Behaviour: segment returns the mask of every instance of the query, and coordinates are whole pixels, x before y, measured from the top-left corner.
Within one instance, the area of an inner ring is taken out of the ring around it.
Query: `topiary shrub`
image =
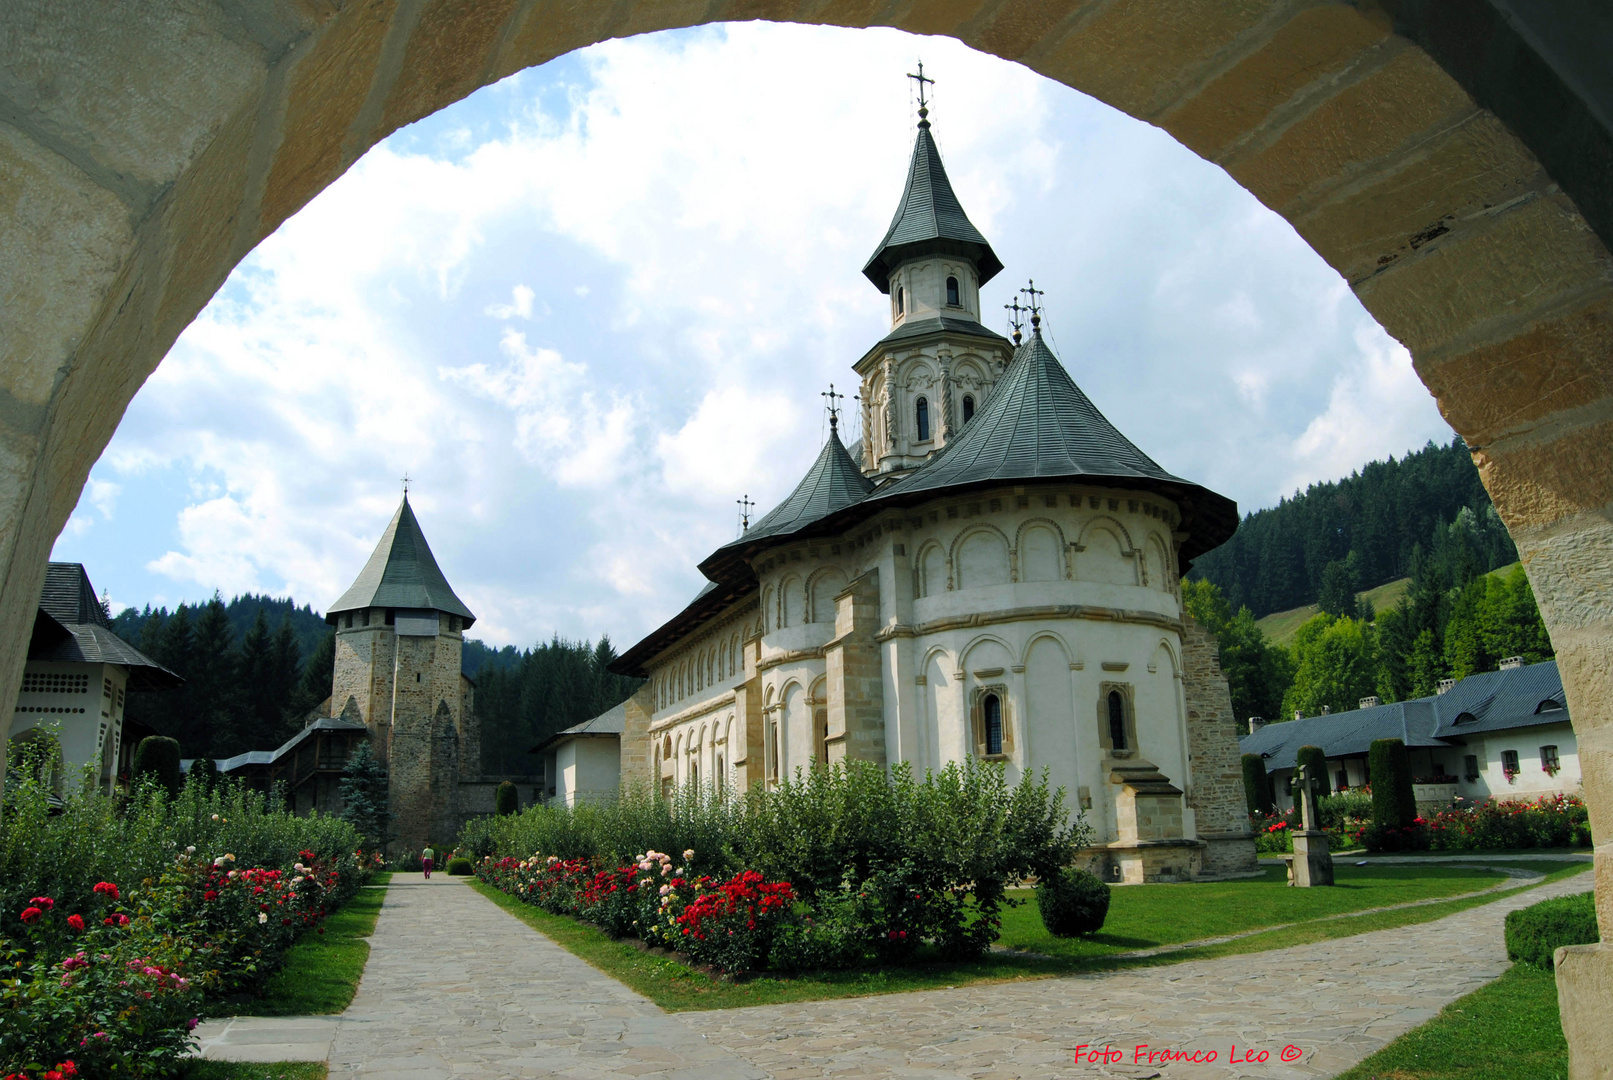
[[[1505,941],[1508,958],[1548,969],[1554,967],[1554,953],[1557,947],[1596,943],[1600,941],[1593,893],[1588,892],[1549,900],[1508,913],[1505,920]]]
[[[216,784],[220,775],[215,762],[209,758],[204,757],[195,759],[192,763],[187,775],[201,784],[204,791],[211,791]]]
[[[1404,742],[1399,739],[1379,739],[1372,742],[1369,749],[1369,777],[1372,790],[1374,823],[1385,828],[1405,828],[1413,825],[1418,816],[1408,756]]]
[[[469,858],[456,856],[448,861],[446,872],[451,876],[470,876],[473,872],[473,864]]]
[[[1045,927],[1051,934],[1061,937],[1072,937],[1094,933],[1102,929],[1110,903],[1110,887],[1089,872],[1067,867],[1042,880],[1036,888],[1037,903]]]
[[[507,816],[516,814],[519,809],[519,796],[515,784],[509,781],[503,781],[498,786],[495,793],[495,814],[499,816]]]
[[[178,742],[171,738],[160,736],[150,736],[141,740],[136,749],[131,768],[131,780],[136,786],[144,777],[151,776],[167,791],[170,797],[177,797],[181,786],[180,751]]]
[[[1275,802],[1272,783],[1266,769],[1263,756],[1257,753],[1245,753],[1242,757],[1243,777],[1247,808],[1250,815],[1269,814],[1275,812]]]
[[[1295,776],[1299,776],[1298,769],[1304,769],[1307,777],[1320,777],[1323,785],[1318,793],[1318,798],[1332,794],[1328,776],[1325,751],[1320,747],[1308,745],[1300,747],[1296,754],[1296,769]],[[1297,798],[1295,805],[1299,805]]]

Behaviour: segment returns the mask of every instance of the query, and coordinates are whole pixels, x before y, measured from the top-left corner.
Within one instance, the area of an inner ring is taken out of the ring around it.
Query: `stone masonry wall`
[[[649,731],[654,705],[653,683],[647,683],[625,702],[624,731],[620,741],[620,753],[619,788],[623,791],[648,785],[652,788],[658,783],[658,778],[652,776],[653,759]],[[553,777],[545,777],[545,784],[552,782]]]
[[[883,667],[876,635],[880,625],[880,600],[878,572],[870,572],[855,580],[836,597],[835,637],[825,648],[827,698],[827,748],[829,763],[862,760],[886,763]]]
[[[1201,626],[1185,615],[1182,636],[1183,687],[1192,775],[1189,804],[1195,813],[1198,838],[1208,843],[1204,853],[1202,875],[1208,877],[1252,873],[1258,869],[1254,845],[1249,829],[1241,777],[1241,757],[1228,683],[1219,666],[1218,642]]]

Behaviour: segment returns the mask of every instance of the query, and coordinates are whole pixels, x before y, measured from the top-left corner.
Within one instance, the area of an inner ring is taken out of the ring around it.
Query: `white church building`
[[[1162,468],[1116,430],[1079,389],[1049,347],[1033,311],[1029,338],[1009,340],[982,325],[979,290],[1003,265],[957,202],[922,108],[909,175],[895,219],[862,273],[890,300],[891,331],[856,361],[865,438],[847,448],[835,423],[814,465],[784,501],[699,565],[709,583],[689,605],[625,653],[613,669],[649,680],[623,710],[620,755],[623,784],[650,783],[670,795],[695,782],[723,791],[775,785],[820,764],[907,762],[918,775],[967,758],[1003,763],[1010,781],[1046,769],[1099,838],[1088,857],[1113,881],[1173,880],[1247,873],[1256,869],[1242,793],[1237,733],[1213,640],[1184,617],[1177,583],[1193,557],[1223,542],[1238,525],[1234,502]]]

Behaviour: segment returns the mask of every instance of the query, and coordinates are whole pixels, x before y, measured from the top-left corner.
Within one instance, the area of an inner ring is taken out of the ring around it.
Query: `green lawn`
[[[1001,944],[1021,952],[997,952],[979,962],[823,973],[787,978],[760,978],[737,984],[718,982],[666,958],[642,952],[630,941],[614,941],[600,931],[572,919],[551,915],[472,879],[471,886],[566,949],[670,1011],[716,1009],[910,991],[968,984],[1036,979],[1080,972],[1165,964],[1286,947],[1436,919],[1494,899],[1497,893],[1462,897],[1496,882],[1496,872],[1455,866],[1339,866],[1339,885],[1331,889],[1287,889],[1281,869],[1240,882],[1135,886],[1113,889],[1109,919],[1103,932],[1089,940],[1054,939],[1043,930],[1033,903],[1008,911]],[[1144,958],[1116,955],[1135,950],[1263,929],[1280,926],[1221,944],[1192,947]],[[1417,900],[1451,898],[1419,907],[1330,919],[1324,917]],[[1586,863],[1536,863],[1549,880],[1589,869]]]
[[[269,978],[261,995],[226,1006],[229,1015],[254,1016],[313,1015],[341,1013],[352,1000],[369,955],[368,937],[373,933],[391,874],[382,873],[322,923],[323,934],[307,931],[287,953],[281,969]]]
[[[1519,963],[1494,982],[1446,1007],[1436,1018],[1397,1039],[1336,1080],[1514,1080],[1523,1076],[1533,1080],[1564,1080],[1567,1076],[1567,1049],[1560,1025],[1555,977],[1550,971]]]
[[[184,1080],[327,1080],[328,1068],[326,1063],[316,1062],[251,1063],[194,1060],[187,1062],[181,1075]]]

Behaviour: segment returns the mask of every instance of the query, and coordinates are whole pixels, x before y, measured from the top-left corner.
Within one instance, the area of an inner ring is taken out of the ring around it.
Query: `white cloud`
[[[394,509],[405,470],[416,480],[411,497],[443,570],[479,617],[476,632],[494,643],[610,632],[621,646],[665,619],[700,587],[695,563],[734,535],[741,494],[766,511],[794,486],[822,445],[821,392],[830,380],[852,393],[849,367],[886,329],[886,301],[858,273],[896,208],[916,120],[902,75],[919,52],[939,81],[931,118],[958,196],[1010,269],[984,292],[988,323],[1024,276],[1046,288],[1053,339],[1071,372],[1120,427],[1170,468],[1255,504],[1444,430],[1404,357],[1297,235],[1230,180],[1161,133],[1028,72],[945,39],[753,23],[612,41],[507,80],[389,138],[252,252],[147,382],[105,454],[58,548],[133,602],[267,589],[324,607],[353,579]],[[761,93],[785,63],[799,75],[793,96]]]

